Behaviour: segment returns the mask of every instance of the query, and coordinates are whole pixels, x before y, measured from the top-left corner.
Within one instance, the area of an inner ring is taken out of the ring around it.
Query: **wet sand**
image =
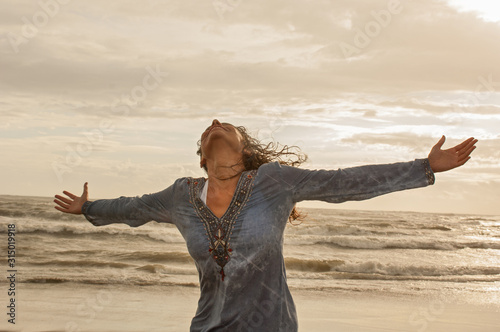
[[[102,332],[189,331],[190,322],[195,312],[198,298],[198,289],[185,287],[87,285],[66,283],[56,284],[29,284],[19,283],[16,312],[16,325],[8,324],[5,313],[0,325],[0,331],[59,331]],[[297,308],[300,331],[486,331],[497,331],[500,327],[500,303],[494,299],[485,304],[478,300],[467,304],[467,297],[439,298],[426,295],[417,297],[387,295],[380,293],[347,293],[340,291],[328,290],[322,291],[292,290]]]

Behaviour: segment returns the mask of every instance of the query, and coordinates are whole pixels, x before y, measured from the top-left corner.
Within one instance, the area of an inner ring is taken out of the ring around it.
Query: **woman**
[[[259,145],[247,134],[244,128],[213,120],[212,125],[205,130],[199,143],[200,166],[206,170],[209,178],[180,178],[164,191],[139,197],[121,197],[117,199],[89,201],[86,182],[81,198],[65,191],[68,198],[56,194],[56,209],[65,213],[83,214],[92,224],[99,226],[115,223],[125,223],[135,228],[151,220],[175,224],[186,241],[189,253],[194,259],[199,275],[201,293],[196,314],[192,321],[191,331],[297,331],[297,320],[295,307],[287,285],[283,252],[283,235],[288,218],[296,218],[295,203],[305,200],[319,200],[335,203],[351,200],[363,200],[390,192],[426,186],[434,183],[434,173],[449,170],[462,165],[469,160],[477,140],[470,138],[452,149],[440,150],[445,140],[444,135],[432,149],[427,158],[403,163],[365,166],[338,170],[306,170],[291,166],[294,162],[285,162],[280,158],[289,154],[288,149],[275,150]],[[295,154],[298,164],[305,159]]]

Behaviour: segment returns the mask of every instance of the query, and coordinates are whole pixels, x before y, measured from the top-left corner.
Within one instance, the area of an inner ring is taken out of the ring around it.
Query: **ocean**
[[[300,224],[287,225],[284,252],[290,289],[326,291],[333,290],[344,293],[381,292],[404,296],[431,294],[453,295],[459,293],[470,300],[498,305],[500,301],[500,216],[419,213],[409,212],[358,211],[335,209],[300,209],[308,215]],[[194,264],[187,251],[183,238],[174,226],[152,222],[137,228],[117,224],[100,227],[93,226],[80,215],[63,214],[53,208],[52,198],[15,196],[0,196],[0,224],[3,253],[0,257],[1,266],[7,266],[7,232],[9,224],[15,224],[17,283],[48,284],[65,283],[111,285],[144,285],[198,287],[198,276]]]

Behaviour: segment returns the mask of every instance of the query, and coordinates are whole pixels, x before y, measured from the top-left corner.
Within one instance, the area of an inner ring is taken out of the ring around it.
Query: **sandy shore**
[[[105,332],[188,331],[191,319],[196,309],[198,290],[194,288],[180,287],[88,285],[63,283],[64,284],[19,284],[16,325],[8,324],[6,314],[0,323],[0,331],[80,331]],[[498,331],[500,327],[500,303],[470,303],[456,298],[442,299],[431,298],[427,296],[415,297],[391,296],[378,293],[346,293],[334,291],[292,291],[298,310],[300,331],[468,331]]]

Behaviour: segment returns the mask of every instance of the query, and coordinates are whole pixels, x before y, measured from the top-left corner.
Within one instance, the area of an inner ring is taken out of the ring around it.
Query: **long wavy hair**
[[[280,143],[272,142],[266,144],[251,136],[245,127],[242,126],[234,127],[239,131],[243,138],[243,163],[246,171],[258,169],[261,165],[276,161],[283,165],[298,167],[308,159],[307,155],[301,152],[300,148],[296,146],[281,145]],[[304,214],[297,210],[295,205],[289,216],[289,221],[291,222],[295,220],[303,220],[305,216]],[[201,147],[201,138],[197,143],[198,146],[197,155],[202,156]],[[202,165],[206,172],[207,170],[206,165]]]

